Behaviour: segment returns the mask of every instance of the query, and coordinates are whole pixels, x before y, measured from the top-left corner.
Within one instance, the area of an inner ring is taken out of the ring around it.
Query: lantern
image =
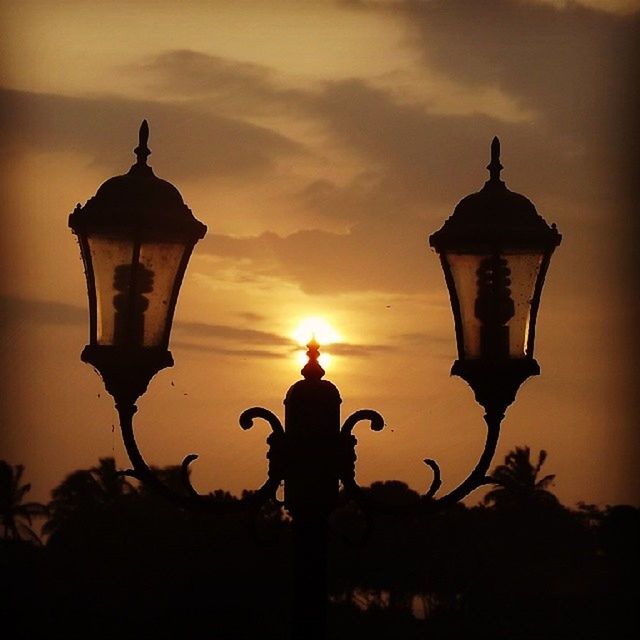
[[[430,244],[440,256],[453,311],[458,356],[451,373],[460,376],[472,386],[478,400],[483,406],[500,405],[503,410],[512,402],[521,383],[528,377],[539,373],[539,367],[534,357],[535,325],[543,285],[551,256],[561,237],[553,224],[550,228],[527,198],[509,190],[500,178],[500,143],[496,136],[491,146],[490,178],[481,190],[462,199],[440,230],[430,236]]]
[[[91,364],[100,372],[110,393],[116,398],[136,399],[146,388],[150,379],[161,369],[174,364],[168,346],[172,322],[180,286],[194,245],[206,232],[206,227],[195,218],[174,186],[156,176],[145,161],[150,153],[147,146],[149,131],[146,119],[140,127],[139,144],[135,151],[137,161],[126,174],[108,179],[82,208],[79,204],[69,218],[69,225],[79,241],[87,282],[89,305],[89,343],[83,351],[82,359]]]

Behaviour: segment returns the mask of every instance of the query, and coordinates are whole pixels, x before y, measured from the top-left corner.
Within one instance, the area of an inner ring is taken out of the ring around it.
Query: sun
[[[321,346],[329,345],[341,341],[341,337],[326,319],[318,316],[310,316],[302,319],[293,331],[292,336],[301,347],[306,347],[313,336]]]
[[[306,353],[306,346],[313,337],[320,344],[321,352],[319,359],[320,365],[326,369],[330,365],[332,358],[323,348],[342,341],[342,338],[335,328],[324,318],[319,316],[308,316],[300,320],[292,332],[292,337],[302,349],[296,351],[295,355],[296,359],[300,366],[304,366],[307,360]]]

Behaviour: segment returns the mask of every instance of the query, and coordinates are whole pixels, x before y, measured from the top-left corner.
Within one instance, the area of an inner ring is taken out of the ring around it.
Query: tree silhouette
[[[540,451],[536,465],[532,464],[529,446],[515,448],[506,455],[504,464],[496,466],[491,476],[497,486],[484,496],[483,503],[498,508],[506,509],[518,508],[529,509],[544,506],[554,506],[559,504],[558,499],[549,489],[553,484],[555,474],[546,475],[539,480],[540,470],[547,457],[545,449]]]
[[[378,504],[392,508],[373,514],[373,527],[366,537],[363,511],[347,500],[332,518],[329,561],[329,637],[335,640],[357,637],[441,640],[462,637],[526,640],[556,637],[625,638],[637,622],[638,532],[640,528],[640,509],[623,504],[603,509],[583,504],[578,511],[563,507],[549,491],[553,477],[540,475],[546,456],[543,452],[532,461],[528,446],[511,451],[495,472],[500,483],[485,505],[470,507],[460,504],[434,514],[395,513],[392,506],[416,504],[420,496],[400,481],[377,482],[362,489]],[[13,539],[0,540],[0,615],[4,629],[14,624],[20,638],[61,637],[99,640],[186,637],[207,630],[212,637],[278,640],[288,637],[291,594],[291,534],[288,518],[277,503],[268,503],[253,526],[248,513],[194,513],[181,509],[116,471],[114,459],[104,458],[94,467],[70,473],[54,491],[48,529],[53,532],[44,547]],[[179,488],[180,467],[163,467],[156,470],[165,482]],[[211,492],[214,502],[239,500],[224,490]],[[18,469],[8,468],[17,488],[23,487]],[[414,616],[414,603],[424,603],[423,620]]]
[[[78,518],[100,511],[115,504],[124,496],[135,494],[136,490],[123,474],[117,470],[114,458],[100,458],[98,466],[85,470],[77,470],[66,477],[61,484],[52,491],[52,499],[49,505],[49,518],[43,528],[43,533],[54,534]]]
[[[0,536],[5,540],[27,540],[40,543],[39,535],[31,528],[35,517],[46,515],[48,508],[37,502],[24,502],[25,497],[31,489],[31,484],[21,484],[24,470],[24,465],[12,466],[4,460],[0,460]]]

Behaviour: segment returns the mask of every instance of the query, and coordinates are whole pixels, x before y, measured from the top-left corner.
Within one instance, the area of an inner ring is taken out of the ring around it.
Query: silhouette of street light
[[[125,446],[133,468],[126,472],[181,506],[195,510],[223,512],[240,508],[256,512],[267,499],[276,500],[276,492],[283,481],[286,508],[292,516],[294,565],[293,638],[311,640],[324,638],[327,594],[326,583],[327,521],[337,503],[340,482],[347,496],[358,501],[366,513],[373,507],[355,481],[356,440],[351,431],[359,421],[368,421],[375,432],[385,427],[381,415],[372,409],[357,410],[341,424],[340,395],[319,364],[319,343],[311,339],[302,376],[286,393],[284,428],[275,413],[255,406],[240,414],[240,427],[249,429],[257,417],[270,424],[268,478],[262,487],[237,503],[221,503],[209,495],[198,494],[189,481],[188,466],[198,457],[191,453],[182,462],[183,493],[177,493],[161,482],[144,459],[134,438],[133,421],[137,400],[157,371],[174,364],[168,346],[174,311],[181,282],[194,245],[206,233],[206,227],[196,220],[173,185],[156,177],[148,164],[148,125],[143,121],[136,150],[137,161],[126,174],[107,180],[84,206],[78,205],[68,223],[78,238],[87,278],[90,336],[81,358],[96,368],[115,401]],[[413,509],[429,514],[461,499],[490,480],[487,475],[497,444],[501,420],[523,381],[540,371],[533,355],[536,316],[550,256],[562,238],[553,225],[549,227],[529,200],[508,190],[500,178],[500,144],[496,137],[491,146],[490,178],[482,190],[463,199],[440,230],[430,237],[430,244],[439,253],[451,301],[459,355],[451,371],[468,382],[484,409],[488,432],[484,450],[468,478],[444,496],[436,497],[442,481],[439,466],[433,459],[423,461],[433,472],[432,484]]]
[[[69,225],[78,238],[87,280],[89,307],[89,342],[82,354],[82,360],[94,366],[100,373],[108,390],[118,403],[133,404],[146,389],[149,381],[158,371],[174,364],[168,347],[173,316],[182,279],[194,245],[206,232],[206,226],[196,220],[173,185],[156,177],[145,161],[150,153],[147,144],[149,132],[147,122],[143,121],[139,134],[139,144],[135,151],[137,160],[127,173],[107,180],[83,207],[79,203],[69,218]]]
[[[440,255],[452,305],[459,358],[453,366],[452,373],[465,379],[475,391],[477,400],[488,411],[503,411],[512,402],[521,383],[528,377],[539,373],[539,367],[533,356],[536,319],[543,285],[551,255],[562,238],[553,224],[550,228],[527,198],[509,190],[500,178],[500,143],[496,136],[491,146],[490,178],[479,192],[469,195],[460,202],[442,228],[430,237],[430,244]]]
[[[491,145],[490,177],[481,190],[462,199],[440,230],[430,236],[430,244],[440,255],[453,313],[458,356],[450,372],[465,379],[474,392],[477,402],[485,408],[488,433],[485,453],[493,456],[505,410],[514,400],[519,387],[528,377],[539,374],[540,368],[533,356],[536,320],[542,289],[552,253],[562,239],[554,225],[549,226],[526,197],[509,190],[501,179],[500,142],[496,136]]]

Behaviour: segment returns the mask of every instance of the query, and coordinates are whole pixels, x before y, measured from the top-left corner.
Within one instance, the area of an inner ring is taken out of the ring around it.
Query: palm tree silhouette
[[[52,499],[49,505],[50,516],[43,528],[44,533],[53,534],[84,515],[92,514],[116,503],[124,496],[136,493],[136,489],[116,467],[115,460],[110,457],[99,459],[99,465],[89,469],[77,470],[66,477],[52,492]]]
[[[539,479],[540,470],[547,457],[547,453],[544,449],[540,451],[536,466],[532,463],[530,449],[527,445],[523,447],[517,447],[506,455],[504,464],[496,466],[491,476],[497,486],[485,495],[482,503],[499,508],[528,508],[544,506],[558,505],[559,501],[549,489],[553,484],[556,474],[550,474]]]
[[[34,517],[47,515],[47,507],[37,502],[24,502],[24,498],[31,488],[31,484],[21,484],[24,471],[24,465],[12,466],[4,460],[0,460],[0,538],[7,540],[30,540],[37,543],[41,542],[39,537],[32,527]]]

